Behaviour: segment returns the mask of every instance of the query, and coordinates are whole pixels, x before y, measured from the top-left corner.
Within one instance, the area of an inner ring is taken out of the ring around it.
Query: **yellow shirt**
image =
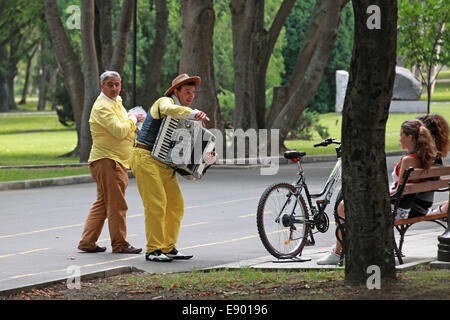
[[[157,100],[151,107],[150,112],[151,116],[155,119],[159,119],[158,107],[161,117],[167,115],[178,119],[183,118],[188,118],[192,114],[193,110],[189,107],[182,106],[175,104],[175,102],[172,98],[166,97],[162,97]],[[194,120],[193,116],[190,117]]]
[[[88,162],[92,162],[104,158],[108,158],[117,161],[122,164],[129,169],[129,160],[134,142],[136,126],[132,120],[128,118],[127,112],[123,106],[121,98],[117,96],[117,101],[110,99],[102,93],[96,100],[92,108],[89,121],[93,143]]]

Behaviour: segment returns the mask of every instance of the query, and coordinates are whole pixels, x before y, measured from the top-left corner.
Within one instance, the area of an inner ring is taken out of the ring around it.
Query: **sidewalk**
[[[396,269],[399,271],[407,269],[422,263],[431,263],[434,267],[450,269],[450,262],[443,262],[437,261],[438,236],[444,233],[443,228],[437,227],[437,228],[422,230],[411,230],[406,233],[403,251],[404,257],[404,263],[400,266],[396,260]],[[311,248],[305,247],[302,254],[302,258],[312,260],[303,262],[284,262],[277,259],[272,256],[267,256],[255,259],[246,260],[228,264],[216,266],[209,269],[223,269],[250,268],[273,271],[286,269],[299,271],[307,269],[323,270],[324,269],[342,269],[345,267],[335,266],[325,266],[317,264],[317,260],[328,254],[331,250],[322,248]]]

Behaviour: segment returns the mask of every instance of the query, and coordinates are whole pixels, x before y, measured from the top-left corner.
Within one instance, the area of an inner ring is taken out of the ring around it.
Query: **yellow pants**
[[[138,189],[142,199],[145,212],[145,228],[147,241],[146,252],[151,252],[156,250],[160,250],[164,253],[168,253],[175,247],[178,237],[181,223],[184,213],[184,201],[174,169],[151,157],[150,151],[134,147],[130,164],[133,173],[136,178]]]

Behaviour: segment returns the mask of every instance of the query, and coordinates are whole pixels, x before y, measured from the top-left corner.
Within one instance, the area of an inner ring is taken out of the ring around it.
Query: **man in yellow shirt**
[[[135,139],[136,123],[144,121],[144,117],[140,115],[128,115],[122,104],[122,100],[119,95],[121,88],[121,79],[119,73],[112,71],[106,71],[100,76],[101,92],[95,102],[91,111],[89,122],[93,142],[89,160],[89,167],[93,178],[97,184],[97,199],[91,206],[78,247],[81,251],[92,252],[104,252],[107,247],[100,247],[96,243],[101,233],[105,220],[107,218],[113,253],[139,253],[143,250],[132,247],[126,240],[126,213],[128,208],[125,198],[125,193],[128,183],[128,175],[126,170],[129,166],[128,160],[130,156]]]
[[[184,211],[184,200],[173,168],[157,160],[151,156],[151,151],[154,144],[164,117],[168,115],[177,118],[187,118],[193,120],[203,121],[208,119],[204,112],[190,108],[195,96],[195,91],[200,83],[200,77],[190,77],[186,74],[181,74],[172,81],[172,85],[166,92],[164,97],[158,99],[152,106],[149,111],[137,138],[130,163],[131,168],[135,176],[145,211],[145,226],[147,242],[146,253],[146,260],[150,261],[169,262],[175,259],[189,259],[193,256],[183,254],[176,249],[176,244]]]

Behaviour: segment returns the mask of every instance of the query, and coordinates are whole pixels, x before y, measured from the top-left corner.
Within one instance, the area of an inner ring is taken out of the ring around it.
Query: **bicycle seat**
[[[289,159],[295,159],[293,158],[299,159],[306,155],[306,152],[300,151],[286,151],[284,154],[284,158]]]

